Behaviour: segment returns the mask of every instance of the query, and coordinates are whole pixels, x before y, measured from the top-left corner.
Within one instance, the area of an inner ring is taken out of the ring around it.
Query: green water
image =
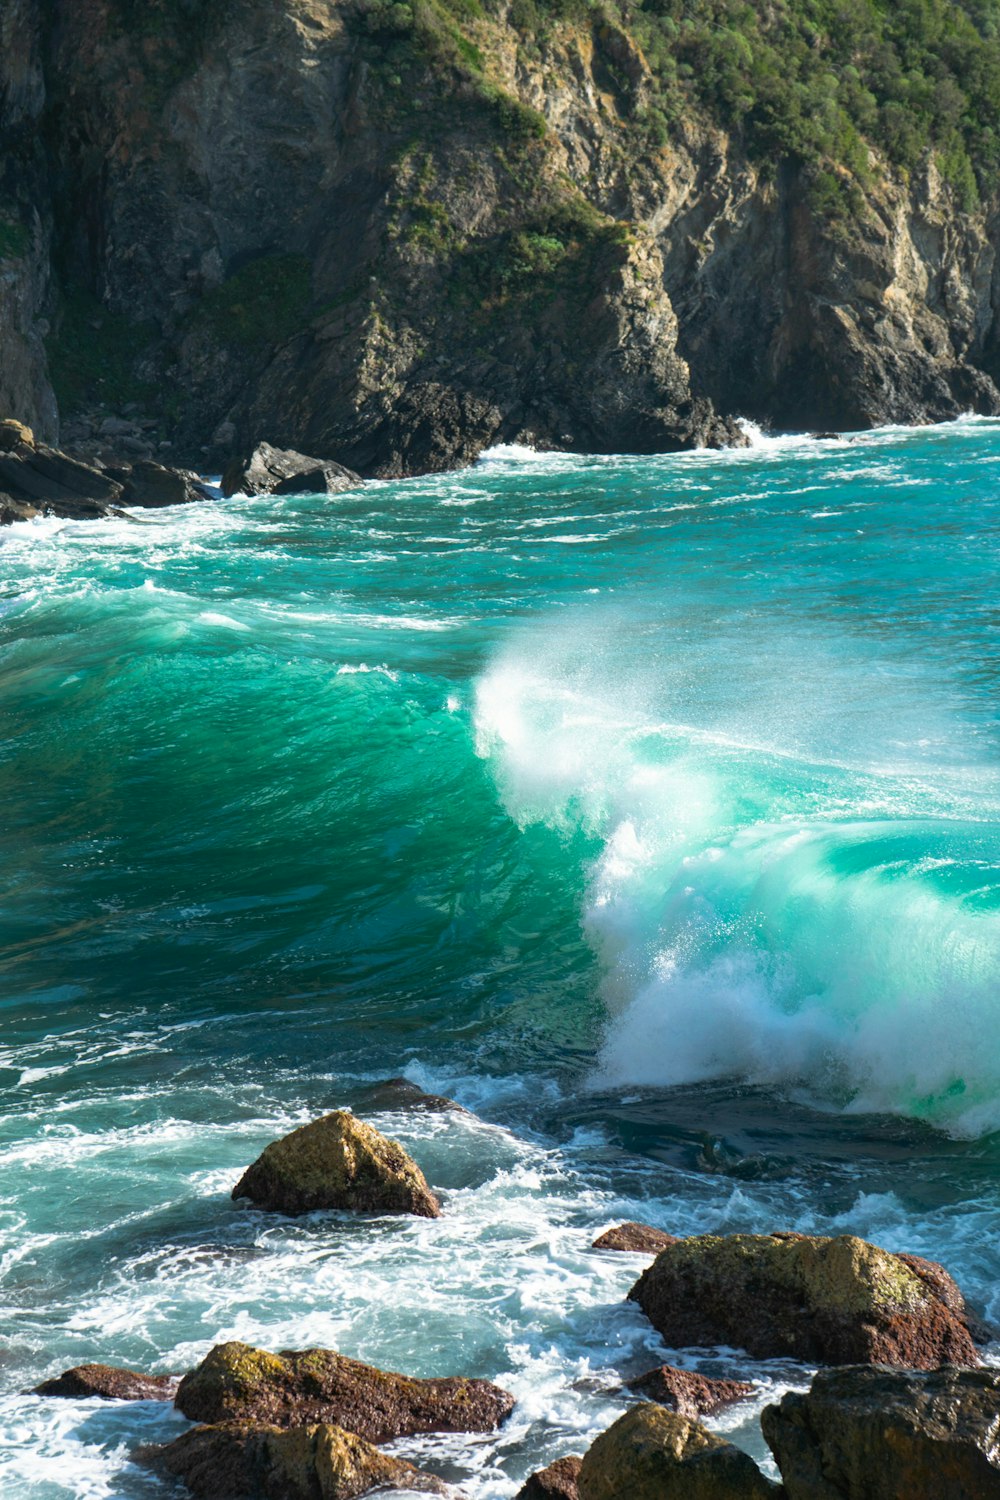
[[[46,1402],[18,1394],[45,1375],[91,1358],[180,1371],[225,1336],[281,1347],[319,1343],[415,1373],[482,1373],[510,1386],[520,1405],[501,1435],[399,1444],[478,1500],[509,1498],[532,1466],[581,1447],[622,1408],[616,1385],[666,1354],[625,1294],[637,1267],[588,1251],[595,1232],[622,1217],[648,1218],[687,1233],[719,1227],[848,1230],[944,1260],[982,1306],[993,1303],[998,1264],[1000,742],[997,723],[1000,424],[972,420],[921,432],[884,430],[853,442],[764,441],[748,452],[624,460],[542,457],[501,449],[472,471],[323,498],[233,500],[98,525],[45,522],[10,529],[0,542],[3,864],[0,1113],[0,1481],[19,1500],[167,1495],[128,1458],[135,1444],[184,1429],[161,1407]],[[335,1104],[351,1104],[409,1145],[447,1202],[439,1222],[269,1220],[230,1204],[228,1189],[269,1138]],[[371,1110],[370,1083],[401,1071],[476,1110],[478,1119]],[[754,1452],[759,1405],[807,1372],[725,1355],[702,1368],[752,1371],[763,1393],[722,1420]]]

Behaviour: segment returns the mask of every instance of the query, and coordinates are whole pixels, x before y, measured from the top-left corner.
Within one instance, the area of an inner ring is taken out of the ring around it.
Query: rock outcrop
[[[153,1376],[126,1369],[99,1364],[86,1364],[66,1370],[59,1376],[48,1380],[36,1387],[34,1393],[42,1396],[81,1399],[95,1398],[123,1401],[165,1401],[173,1398],[178,1386],[178,1376]]]
[[[400,1489],[437,1494],[448,1493],[440,1480],[380,1451],[362,1439],[333,1425],[322,1424],[286,1429],[234,1425],[196,1428],[165,1447],[141,1454],[145,1461],[178,1477],[198,1500],[354,1500],[375,1490]]]
[[[752,1395],[755,1389],[753,1385],[742,1382],[704,1377],[694,1372],[664,1365],[626,1382],[626,1388],[685,1417],[696,1418],[716,1411]]]
[[[329,460],[323,461],[289,450],[278,449],[265,442],[260,442],[247,459],[236,459],[227,467],[222,480],[223,495],[229,496],[240,492],[250,496],[269,493],[279,496],[289,494],[336,494],[356,487],[363,482],[359,475],[341,465]]]
[[[249,1198],[257,1207],[294,1215],[321,1209],[342,1209],[366,1213],[408,1213],[430,1218],[439,1217],[440,1206],[418,1166],[400,1145],[345,1111],[335,1111],[270,1144],[245,1173],[233,1190],[232,1199]]]
[[[578,1481],[582,1460],[575,1456],[568,1456],[554,1462],[542,1470],[531,1475],[515,1496],[515,1500],[579,1500]]]
[[[927,1370],[946,1362],[975,1366],[979,1359],[965,1323],[942,1298],[936,1286],[897,1257],[853,1236],[826,1238],[795,1235],[696,1237],[666,1247],[629,1293],[672,1347],[724,1344],[740,1347],[759,1358],[789,1355],[809,1363],[894,1363]]]
[[[782,1490],[766,1479],[750,1456],[696,1422],[649,1403],[632,1408],[595,1441],[584,1457],[579,1476],[579,1500],[778,1500]]]
[[[668,1246],[678,1242],[678,1238],[654,1227],[634,1221],[627,1221],[604,1232],[593,1243],[592,1248],[596,1249],[640,1253],[657,1254]]]
[[[193,473],[172,469],[150,461],[104,467],[82,461],[61,451],[35,442],[33,433],[17,421],[8,420],[0,425],[0,525],[48,514],[73,520],[96,519],[122,514],[120,506],[155,507],[189,503],[211,498],[211,493]]]
[[[764,1408],[762,1429],[779,1465],[788,1500],[929,1500],[997,1500],[1000,1495],[1000,1375],[994,1371],[945,1368],[926,1373],[895,1369],[847,1367],[818,1373],[808,1394],[788,1393],[778,1405]]]
[[[273,1354],[235,1341],[215,1347],[200,1365],[183,1379],[176,1395],[176,1405],[188,1419],[207,1424],[250,1423],[282,1427],[331,1422],[376,1443],[425,1432],[487,1432],[496,1429],[513,1410],[514,1397],[486,1380],[461,1378],[419,1379],[377,1369],[324,1348]]]

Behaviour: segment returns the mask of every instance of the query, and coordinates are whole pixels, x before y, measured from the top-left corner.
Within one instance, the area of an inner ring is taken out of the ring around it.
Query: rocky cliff
[[[474,0],[5,0],[0,26],[0,407],[49,438],[85,444],[104,420],[130,414],[144,449],[216,466],[258,436],[387,477],[455,466],[495,441],[531,441],[579,450],[644,452],[739,440],[737,414],[784,427],[850,427],[1000,411],[995,202],[988,193],[964,207],[927,150],[919,171],[896,170],[871,147],[847,214],[818,200],[814,170],[794,152],[765,163],[692,96],[659,132],[648,127],[658,75],[622,13],[585,8],[533,27],[505,0],[485,10]]]

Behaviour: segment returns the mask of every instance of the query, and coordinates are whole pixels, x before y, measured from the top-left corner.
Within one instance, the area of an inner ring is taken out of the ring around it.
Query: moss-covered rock
[[[818,1373],[808,1394],[791,1393],[762,1413],[763,1432],[778,1462],[789,1500],[981,1500],[1000,1500],[1000,1451],[996,1442],[1000,1423],[1000,1374],[994,1371],[947,1368],[927,1373],[868,1367],[847,1367]]]
[[[144,1451],[142,1458],[180,1478],[198,1500],[353,1500],[376,1489],[395,1488],[443,1494],[447,1489],[439,1480],[381,1452],[359,1437],[327,1423],[288,1429],[266,1428],[242,1425],[196,1427],[162,1449]]]
[[[782,1491],[765,1477],[746,1453],[709,1431],[702,1424],[648,1403],[632,1408],[595,1441],[583,1459],[578,1482],[580,1500],[777,1500]]]
[[[408,1213],[431,1218],[440,1216],[440,1206],[418,1166],[400,1145],[345,1111],[335,1111],[270,1144],[239,1181],[232,1194],[234,1199],[249,1198],[259,1207],[294,1215],[320,1209],[343,1209],[371,1213]]]
[[[730,1344],[762,1358],[784,1355],[819,1363],[894,1363],[924,1370],[948,1362],[974,1366],[979,1360],[967,1327],[932,1285],[896,1256],[853,1236],[830,1238],[793,1235],[698,1236],[665,1248],[630,1292],[667,1342],[674,1347]]]
[[[237,1341],[216,1346],[196,1369],[184,1378],[177,1392],[176,1405],[188,1419],[211,1424],[249,1422],[285,1427],[314,1423],[335,1423],[373,1442],[385,1442],[401,1436],[438,1431],[490,1431],[498,1427],[514,1407],[514,1397],[486,1380],[458,1378],[418,1379],[378,1369],[323,1348],[273,1354]]]

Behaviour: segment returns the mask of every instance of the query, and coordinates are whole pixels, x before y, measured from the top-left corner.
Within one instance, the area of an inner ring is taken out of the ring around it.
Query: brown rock
[[[656,1254],[668,1246],[678,1242],[678,1238],[651,1226],[632,1221],[628,1221],[606,1231],[593,1242],[592,1248],[607,1250]]]
[[[355,1435],[329,1424],[284,1429],[238,1425],[195,1428],[164,1448],[143,1450],[142,1459],[180,1478],[198,1500],[353,1500],[376,1489],[395,1488],[446,1494],[446,1488],[439,1480],[385,1454]]]
[[[486,1380],[459,1378],[417,1379],[371,1367],[329,1350],[285,1351],[277,1355],[232,1341],[218,1346],[180,1383],[175,1405],[190,1420],[213,1424],[253,1422],[282,1428],[310,1423],[334,1423],[378,1444],[417,1433],[492,1431],[504,1421],[514,1407],[514,1397]]]
[[[626,1388],[674,1411],[684,1417],[695,1418],[715,1411],[753,1394],[755,1387],[751,1384],[728,1380],[706,1378],[695,1372],[664,1365],[626,1382]]]
[[[448,1097],[426,1092],[417,1085],[404,1077],[395,1077],[373,1084],[366,1092],[365,1099],[366,1107],[372,1110],[410,1110],[432,1112],[453,1112],[468,1114],[464,1107]]]
[[[440,1216],[440,1205],[419,1168],[400,1145],[345,1111],[335,1111],[272,1143],[242,1177],[231,1195],[235,1199],[247,1197],[260,1207],[293,1215],[320,1209],[343,1209],[371,1213],[408,1213],[431,1218]]]
[[[583,1459],[579,1477],[579,1500],[777,1500],[782,1491],[770,1482],[746,1453],[714,1434],[699,1423],[646,1402],[631,1409],[595,1441]]]
[[[0,452],[10,452],[20,447],[33,448],[35,443],[34,435],[30,427],[13,419],[0,420]]]
[[[834,1237],[729,1235],[686,1239],[664,1249],[629,1293],[672,1347],[726,1344],[742,1347],[758,1359],[787,1355],[806,1361],[838,1364],[893,1363],[924,1370],[948,1362],[974,1366],[979,1361],[967,1328],[931,1287],[900,1258],[853,1236]]]
[[[820,1371],[807,1394],[791,1393],[762,1413],[762,1429],[779,1465],[789,1500],[954,1500],[1000,1500],[1000,1375],[996,1371],[943,1368],[929,1373],[863,1366]]]
[[[86,1364],[64,1371],[60,1376],[47,1380],[35,1388],[34,1395],[83,1399],[95,1397],[110,1400],[135,1401],[171,1400],[177,1388],[178,1376],[152,1376],[125,1369],[99,1364]]]
[[[544,1469],[531,1475],[517,1494],[514,1500],[579,1500],[578,1482],[582,1459],[576,1456],[567,1456],[551,1464]]]

